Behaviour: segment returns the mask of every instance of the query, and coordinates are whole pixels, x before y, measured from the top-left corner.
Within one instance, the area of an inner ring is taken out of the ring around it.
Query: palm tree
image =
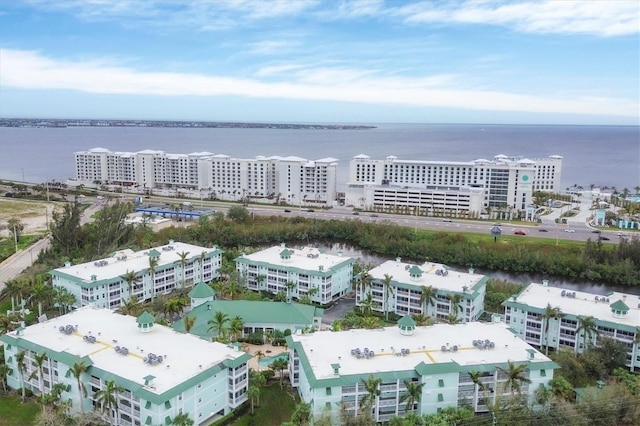
[[[583,351],[586,351],[587,347],[587,341],[590,341],[593,335],[599,336],[599,332],[597,328],[596,320],[593,316],[589,316],[585,317],[579,316],[578,319],[578,326],[575,332],[579,335],[582,331],[583,335]]]
[[[42,354],[34,354],[34,360],[36,367],[27,380],[30,380],[38,375],[38,387],[41,394],[45,394],[44,387],[43,379],[44,373],[44,364],[47,358],[47,353],[43,352]]]
[[[290,302],[291,298],[291,291],[297,287],[297,285],[295,282],[289,281],[285,284],[287,291],[287,298]]]
[[[185,299],[181,298],[173,298],[164,303],[163,310],[166,317],[172,318],[182,313],[184,308],[187,304]]]
[[[379,318],[370,315],[365,317],[361,319],[360,324],[363,327],[367,329],[373,329],[378,327],[380,322]]]
[[[152,295],[154,299],[156,295],[155,280],[156,267],[158,266],[159,262],[158,258],[154,257],[149,257],[149,271],[151,278]]]
[[[417,314],[412,314],[411,316],[416,323],[416,325],[421,326],[432,325],[433,322],[431,317],[428,316],[421,313]]]
[[[199,257],[199,261],[201,276],[201,282],[204,282],[204,260],[206,259],[206,255],[207,255],[206,251],[202,251]]]
[[[0,383],[2,387],[3,393],[7,391],[7,385],[6,380],[7,376],[12,374],[13,370],[6,364],[2,363],[1,365],[0,363]]]
[[[128,286],[129,298],[131,298],[133,294],[133,284],[136,282],[137,278],[137,272],[133,271],[126,270],[125,274],[120,277],[126,282]]]
[[[210,326],[207,331],[215,333],[217,339],[223,341],[226,339],[226,335],[227,329],[225,325],[229,320],[228,315],[221,311],[216,311],[212,319],[208,320],[207,324]]]
[[[186,286],[185,285],[186,280],[185,271],[187,263],[187,259],[190,252],[183,252],[185,251],[177,253],[179,257],[179,263],[181,264],[182,272],[182,287]]]
[[[257,366],[258,364],[258,370],[259,372],[260,364],[260,360],[266,355],[261,351],[259,350],[254,353],[254,354],[258,359]]]
[[[177,414],[171,421],[171,424],[175,426],[193,426],[195,422],[191,419],[187,413],[179,413],[181,414]]]
[[[384,288],[385,300],[385,309],[384,309],[386,318],[388,321],[389,305],[389,297],[393,295],[393,289],[391,286],[392,276],[388,274],[384,274],[384,278],[382,282]]]
[[[116,420],[116,425],[119,418],[118,411],[118,393],[126,391],[123,387],[119,386],[112,380],[105,382],[104,388],[95,392],[94,397],[95,401],[101,405],[103,413],[108,410],[111,418]]]
[[[54,291],[53,300],[58,307],[61,315],[69,312],[71,307],[76,303],[76,297],[64,287],[54,287]]]
[[[247,396],[250,400],[251,412],[252,416],[254,413],[254,407],[256,402],[258,401],[260,393],[260,389],[256,386],[253,385],[248,388],[247,392]]]
[[[407,389],[407,393],[402,396],[400,402],[406,402],[405,411],[413,411],[415,410],[414,406],[421,401],[422,391],[424,384],[425,383],[421,383],[409,380],[405,380],[404,382]]]
[[[367,393],[361,400],[361,406],[368,406],[370,410],[374,405],[378,396],[381,394],[380,388],[379,387],[382,382],[382,378],[375,378],[371,373],[368,379],[361,379],[364,387]]]
[[[288,362],[286,359],[282,358],[278,358],[274,360],[274,362],[268,367],[275,371],[279,371],[280,377],[280,384],[281,390],[283,386],[284,372],[288,366]]]
[[[359,277],[360,289],[360,294],[365,291],[369,289],[373,281],[373,278],[366,270],[361,272]]]
[[[224,290],[225,296],[232,300],[235,300],[242,291],[242,290],[236,280],[229,280],[226,284]]]
[[[138,316],[140,313],[141,307],[142,307],[138,300],[137,296],[133,295],[127,300],[122,299],[120,308],[118,309],[123,315]]]
[[[521,389],[522,383],[531,383],[531,381],[527,375],[527,364],[522,364],[516,365],[513,361],[508,361],[507,369],[499,366],[495,367],[501,372],[507,376],[505,386],[511,390],[513,394],[518,393],[516,394],[521,395]]]
[[[423,314],[428,316],[428,306],[434,306],[435,308],[435,303],[437,291],[431,286],[425,286],[421,288],[420,302],[423,307]]]
[[[26,402],[24,375],[26,372],[26,368],[27,368],[25,360],[26,354],[26,350],[22,350],[16,354],[16,362],[17,366],[20,376],[21,389],[22,397],[22,403]]]
[[[310,403],[300,402],[296,406],[292,415],[291,422],[293,425],[302,426],[309,425],[312,418],[311,405]]]
[[[73,364],[69,370],[77,382],[77,386],[79,394],[79,398],[81,411],[84,416],[84,407],[83,398],[87,398],[87,392],[86,387],[82,379],[83,374],[88,370],[88,366],[82,361],[79,363],[77,362]]]
[[[548,346],[549,336],[548,336],[550,320],[553,319],[558,320],[564,316],[564,315],[559,307],[553,307],[548,303],[542,316],[543,321],[545,325],[544,328],[544,335],[545,351],[545,355],[548,355]]]
[[[457,316],[457,315],[460,310],[460,304],[464,299],[464,295],[460,293],[458,293],[448,294],[448,298],[450,302],[450,314],[453,314]]]
[[[456,315],[458,314],[450,313],[447,315],[446,322],[449,324],[458,324],[462,322],[463,320]]]
[[[190,332],[195,324],[196,320],[196,317],[191,317],[187,315],[183,318],[184,324],[185,333],[190,333]]]
[[[373,295],[369,292],[363,301],[362,299],[360,303],[361,304],[363,312],[366,316],[370,316],[374,307],[376,306],[376,302],[373,299]]]
[[[236,316],[230,320],[229,331],[233,341],[237,341],[240,337],[242,337],[244,326],[243,320],[240,316]]]
[[[476,370],[475,370],[468,373],[471,379],[474,384],[474,399],[476,398],[475,395],[482,393],[482,398],[485,405],[488,405],[486,400],[486,396],[484,394],[487,389],[486,385],[481,379],[482,373]],[[476,405],[479,405],[479,401],[477,401]]]

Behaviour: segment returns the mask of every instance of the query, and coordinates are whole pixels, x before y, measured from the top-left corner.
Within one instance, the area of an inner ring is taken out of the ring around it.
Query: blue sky
[[[638,124],[640,113],[640,3],[635,0],[425,1],[213,0],[171,1],[135,0],[0,0],[0,117],[151,119],[277,122],[400,123]]]

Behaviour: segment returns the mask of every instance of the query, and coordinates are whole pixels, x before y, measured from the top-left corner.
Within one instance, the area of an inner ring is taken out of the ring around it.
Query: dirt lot
[[[55,207],[55,203],[50,203],[35,201],[8,199],[9,198],[0,198],[0,237],[6,237],[11,236],[7,227],[7,222],[11,217],[19,218],[24,227],[23,233],[26,234],[41,232],[46,230],[47,216],[49,220]]]

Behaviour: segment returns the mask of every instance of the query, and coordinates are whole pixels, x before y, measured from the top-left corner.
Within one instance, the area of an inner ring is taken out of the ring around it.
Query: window
[[[329,396],[331,395],[331,389],[332,388],[328,387],[326,389],[326,395]]]
[[[443,379],[439,379],[439,387],[444,387],[444,381]]]
[[[540,372],[540,376],[542,377],[546,377],[546,371],[545,369],[541,369]]]
[[[326,402],[325,405],[325,409],[330,411],[331,409],[331,404],[330,402]]]
[[[438,394],[438,402],[443,402],[444,398],[443,399],[443,394]]]

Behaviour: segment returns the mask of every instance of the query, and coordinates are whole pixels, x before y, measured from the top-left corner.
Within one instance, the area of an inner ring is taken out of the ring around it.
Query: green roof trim
[[[156,257],[160,257],[161,253],[157,250],[155,249],[153,249],[149,251],[149,257],[155,258]]]
[[[253,358],[253,356],[247,353],[244,353],[244,354],[234,359],[227,359],[222,362],[223,365],[229,368],[236,368],[241,365],[248,362],[249,359]]]
[[[208,285],[201,281],[188,293],[189,297],[194,299],[203,298],[215,297],[215,291]]]

